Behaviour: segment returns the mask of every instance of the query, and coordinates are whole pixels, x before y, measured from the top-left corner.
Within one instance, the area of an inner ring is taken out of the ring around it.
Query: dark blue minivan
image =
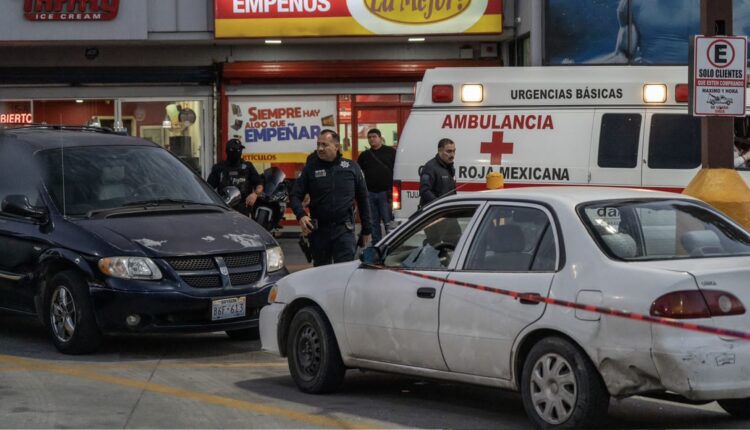
[[[32,126],[0,131],[0,308],[38,315],[49,331],[55,345],[61,352],[75,354],[95,351],[104,335],[117,333],[225,331],[232,339],[257,339],[258,312],[267,302],[271,284],[287,274],[282,251],[274,239],[258,224],[234,210],[208,184],[172,153],[149,141],[118,135],[104,129],[56,126]],[[226,190],[236,199],[237,190]]]

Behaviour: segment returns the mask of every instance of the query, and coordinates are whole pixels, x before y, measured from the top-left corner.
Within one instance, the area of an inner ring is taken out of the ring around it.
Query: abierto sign
[[[115,19],[118,14],[120,0],[24,0],[24,15],[27,20],[38,21],[109,21]]]
[[[736,36],[718,36],[714,37],[694,36],[693,67],[691,71],[692,97],[691,108],[694,116],[745,116],[745,106],[747,78],[747,38]]]
[[[215,34],[217,38],[305,37],[452,34],[500,34],[502,30],[502,0],[215,0]]]

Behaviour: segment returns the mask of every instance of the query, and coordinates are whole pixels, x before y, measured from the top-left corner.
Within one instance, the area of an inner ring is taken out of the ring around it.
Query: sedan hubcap
[[[550,353],[541,357],[533,366],[530,384],[532,402],[536,412],[543,420],[551,424],[560,424],[568,419],[574,410],[577,398],[577,384],[573,370],[569,363],[561,355]]]
[[[76,308],[71,292],[64,286],[58,286],[55,290],[53,294],[50,306],[50,320],[53,332],[57,339],[63,342],[67,342],[74,336],[76,325]]]
[[[321,355],[320,339],[316,330],[309,324],[304,326],[300,329],[297,341],[297,359],[300,369],[304,376],[311,379],[316,376],[320,367]]]

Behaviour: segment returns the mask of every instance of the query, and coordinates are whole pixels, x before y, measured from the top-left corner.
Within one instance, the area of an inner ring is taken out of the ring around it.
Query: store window
[[[122,125],[131,136],[139,137],[153,142],[169,150],[175,155],[183,160],[197,172],[201,174],[201,155],[204,137],[202,116],[203,106],[201,101],[193,100],[171,100],[167,101],[122,101],[121,110]]]
[[[26,124],[30,124],[34,122],[32,111],[31,101],[26,101],[18,100],[16,101],[0,101],[0,127],[5,127],[16,126]]]
[[[106,99],[90,100],[92,99],[82,100],[37,100],[33,101],[33,119],[35,123],[58,124],[62,125],[101,126],[110,126],[114,125],[115,115],[115,104],[114,100]]]

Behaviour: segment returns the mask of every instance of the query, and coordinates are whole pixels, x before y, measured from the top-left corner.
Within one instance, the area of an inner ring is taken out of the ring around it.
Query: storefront
[[[112,0],[58,2],[35,0],[8,3],[0,16],[0,96],[0,127],[27,124],[54,124],[107,127],[152,141],[170,150],[205,177],[215,160],[214,142],[216,69],[208,55],[186,57],[184,46],[194,44],[199,30],[209,41],[212,36],[209,18],[203,10],[203,16],[176,15],[177,9],[171,12],[159,10],[149,2],[123,2]],[[169,36],[177,41],[169,44],[154,38],[162,36],[171,24],[175,29]]]
[[[221,142],[235,136],[245,143],[245,159],[253,161],[260,171],[273,165],[283,168],[288,177],[295,177],[315,147],[318,134],[323,129],[334,129],[340,133],[344,156],[356,160],[359,153],[369,148],[366,137],[368,129],[379,128],[387,145],[397,146],[400,134],[414,99],[415,87],[426,69],[436,67],[469,67],[496,66],[500,64],[497,53],[478,60],[473,54],[472,45],[468,45],[469,57],[462,58],[459,47],[451,54],[439,59],[426,58],[416,44],[428,38],[450,37],[451,42],[476,43],[478,37],[492,40],[502,33],[502,0],[488,0],[464,3],[458,2],[326,1],[304,2],[316,7],[295,8],[296,2],[270,4],[230,0],[215,0],[215,33],[217,39],[263,39],[265,43],[279,46],[290,41],[299,44],[300,39],[315,38],[316,46],[311,46],[310,51],[317,50],[319,54],[300,61],[239,61],[223,64],[221,76]],[[353,39],[369,42],[358,49],[370,51],[370,59],[354,52],[351,59],[343,59],[336,55],[335,45],[324,42]],[[402,39],[402,45],[411,45],[408,50],[392,43],[395,36]],[[385,37],[389,42],[377,43]],[[390,47],[391,55],[384,55]]]

